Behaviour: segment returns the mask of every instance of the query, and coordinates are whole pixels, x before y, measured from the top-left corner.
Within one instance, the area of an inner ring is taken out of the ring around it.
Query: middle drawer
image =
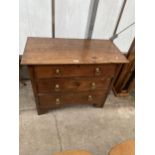
[[[101,77],[103,78],[65,78],[47,79],[37,80],[37,87],[38,93],[47,93],[56,92],[54,93],[61,92],[68,92],[66,91],[72,92],[89,91],[99,90],[103,89],[107,89],[109,86],[111,78],[105,78]]]

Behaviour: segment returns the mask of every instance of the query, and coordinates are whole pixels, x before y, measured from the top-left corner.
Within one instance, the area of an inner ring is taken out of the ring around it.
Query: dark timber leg
[[[44,109],[38,108],[40,109],[37,108],[38,115],[39,115],[43,114],[48,113],[48,109]]]
[[[104,103],[100,103],[96,104],[93,104],[94,107],[102,108],[104,105]]]

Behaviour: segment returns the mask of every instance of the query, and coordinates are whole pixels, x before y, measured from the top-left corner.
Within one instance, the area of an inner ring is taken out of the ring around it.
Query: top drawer
[[[34,69],[35,73],[35,77],[39,79],[45,78],[60,77],[72,77],[89,76],[105,76],[109,77],[113,75],[115,71],[115,65],[113,64],[107,64],[103,65],[70,65],[43,65],[35,66]]]

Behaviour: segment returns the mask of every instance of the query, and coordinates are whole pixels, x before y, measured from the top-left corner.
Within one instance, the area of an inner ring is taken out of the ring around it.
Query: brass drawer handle
[[[88,95],[88,101],[92,101],[93,99],[92,95]]]
[[[99,67],[95,68],[95,75],[100,75],[101,72]]]
[[[59,84],[56,84],[55,87],[55,91],[60,91],[60,87]]]
[[[60,99],[58,98],[56,98],[56,105],[60,105]]]
[[[96,89],[96,83],[94,82],[91,83],[91,88],[92,90]]]
[[[56,69],[55,71],[56,75],[60,75],[60,69]]]

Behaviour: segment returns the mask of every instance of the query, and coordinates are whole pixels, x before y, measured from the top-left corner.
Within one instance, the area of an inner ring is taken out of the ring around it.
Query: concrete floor
[[[20,149],[20,155],[52,155],[53,152],[57,152],[62,150],[77,149],[82,149],[91,151],[95,155],[107,155],[111,147],[125,140],[130,139],[134,139],[134,100],[134,96],[122,97],[115,97],[111,91],[106,101],[104,108],[95,108],[90,105],[86,106],[80,105],[53,110],[46,114],[38,116],[36,110],[32,91],[30,82],[27,80],[27,86],[20,85]]]

